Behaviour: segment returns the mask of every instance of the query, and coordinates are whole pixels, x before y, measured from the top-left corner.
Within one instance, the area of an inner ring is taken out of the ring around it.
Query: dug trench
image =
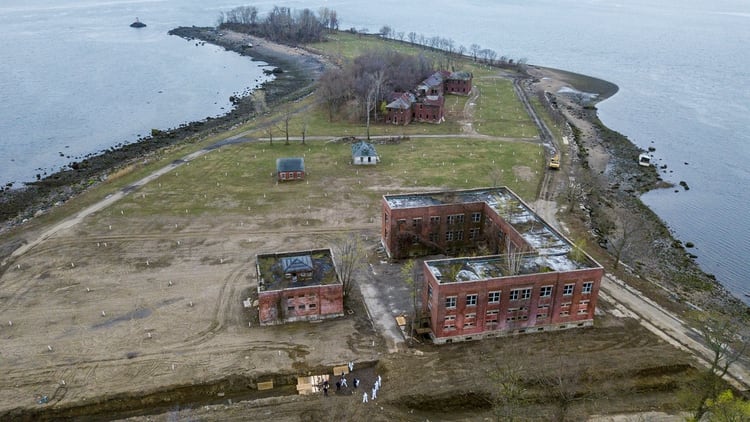
[[[40,404],[37,409],[19,408],[0,414],[0,420],[27,421],[71,421],[76,420],[103,421],[118,420],[138,416],[157,415],[176,409],[195,408],[199,407],[263,399],[273,397],[297,396],[297,377],[303,374],[331,374],[332,367],[317,367],[297,368],[299,372],[287,372],[249,376],[237,374],[227,376],[201,384],[174,385],[148,392],[136,393],[104,394],[93,400],[58,405],[54,403],[65,396],[65,386],[61,386],[49,399],[48,403]],[[362,372],[375,373],[372,369],[377,366],[378,361],[357,362],[357,371]],[[259,383],[273,382],[273,389],[263,390],[258,388]]]

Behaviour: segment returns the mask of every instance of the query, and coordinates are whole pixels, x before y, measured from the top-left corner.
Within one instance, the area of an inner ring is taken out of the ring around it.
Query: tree
[[[723,379],[727,374],[731,365],[738,361],[747,349],[748,341],[740,335],[740,330],[743,325],[740,321],[731,319],[722,315],[714,315],[700,314],[695,318],[697,324],[690,324],[697,326],[704,343],[711,353],[708,360],[706,369],[701,375],[699,384],[691,388],[695,406],[694,417],[696,421],[701,419],[709,410],[712,405],[716,405],[726,384]]]
[[[582,184],[571,181],[565,191],[564,196],[568,205],[568,212],[571,213],[576,209],[575,205],[585,200],[587,194]]]
[[[305,113],[305,117],[303,118],[302,125],[302,131],[301,136],[302,134],[301,141],[302,145],[305,145],[306,137],[307,132],[309,124],[309,118],[307,114],[308,113]]]
[[[270,125],[270,124],[266,127],[265,131],[268,136],[270,146],[271,145],[273,145],[273,125]]]
[[[414,325],[417,318],[417,309],[418,285],[416,275],[416,266],[414,260],[408,260],[403,265],[401,269],[401,274],[405,283],[409,288],[412,301],[412,315],[410,319],[410,331],[409,340],[416,329]]]
[[[504,173],[503,169],[501,169],[498,165],[492,164],[489,168],[487,173],[492,183],[492,187],[496,187],[501,185],[503,179]]]
[[[480,45],[474,43],[470,45],[469,50],[474,61],[478,61],[477,60],[478,55],[481,50],[481,49]]]
[[[368,91],[366,98],[366,136],[367,140],[370,140],[370,111],[374,106],[377,102],[376,100],[376,96],[374,87]]]
[[[290,106],[286,104],[283,114],[281,118],[281,122],[282,126],[278,128],[284,133],[285,137],[285,145],[289,145],[289,124],[292,117],[292,112]]]
[[[412,44],[416,44],[417,40],[417,36],[418,37],[416,33],[412,31],[407,34],[407,38],[410,43]]]
[[[565,356],[559,353],[559,349],[549,348],[556,355],[544,360],[554,363],[552,367],[546,370],[541,372],[537,381],[542,390],[547,392],[550,396],[550,401],[555,405],[553,413],[549,419],[555,421],[562,422],[566,420],[571,407],[575,402],[585,399],[591,395],[590,391],[584,387],[584,376],[586,373],[586,365],[577,358],[573,357]]]
[[[384,38],[388,38],[393,32],[393,30],[390,26],[386,25],[385,25],[381,27],[379,31],[380,35]]]
[[[616,230],[613,235],[608,237],[608,243],[612,248],[615,261],[613,269],[617,270],[621,261],[623,254],[628,252],[638,241],[642,239],[645,230],[644,226],[634,219],[625,217],[619,230]]]
[[[322,74],[318,81],[318,92],[328,109],[329,121],[333,121],[334,114],[338,113],[340,106],[347,100],[350,95],[351,85],[351,81],[348,74],[337,68],[333,68]]]
[[[526,389],[524,386],[524,379],[523,368],[506,361],[502,365],[498,365],[496,370],[490,374],[490,378],[493,382],[495,388],[493,392],[493,411],[498,422],[502,421],[513,422],[518,414],[525,401]]]
[[[714,399],[707,400],[707,412],[711,414],[710,420],[718,422],[744,422],[750,420],[750,402],[743,400],[739,397],[735,397],[731,390],[724,390]]]
[[[382,95],[382,91],[386,88],[387,84],[387,79],[384,68],[374,72],[371,77],[372,81],[372,85],[374,92],[374,103],[373,105],[375,121],[377,122],[377,109],[378,111],[377,102],[381,99]]]
[[[345,299],[349,296],[354,282],[354,277],[357,271],[363,268],[365,264],[366,256],[364,245],[358,235],[354,233],[348,233],[348,234],[340,236],[334,240],[334,250],[337,261],[337,266],[343,287],[343,294]]]
[[[505,254],[506,270],[510,276],[519,274],[523,261],[524,253],[523,255],[522,251],[515,247],[509,236],[505,236]]]

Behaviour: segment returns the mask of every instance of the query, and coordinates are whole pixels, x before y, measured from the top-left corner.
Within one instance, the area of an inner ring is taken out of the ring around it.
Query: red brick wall
[[[472,80],[463,80],[451,79],[446,81],[446,91],[447,93],[463,95],[468,95],[472,88]]]
[[[469,233],[471,228],[477,228],[481,231],[483,227],[485,202],[441,205],[427,207],[401,208],[391,210],[386,200],[383,199],[383,220],[381,236],[389,254],[395,258],[405,258],[411,255],[418,254],[423,251],[411,242],[399,245],[399,234],[412,233],[429,242],[430,233],[436,233],[436,242],[439,248],[445,249],[452,248],[461,248],[471,246],[475,241],[470,239]],[[447,216],[464,214],[464,223],[449,225]],[[451,241],[446,240],[446,231],[458,232],[463,231],[462,240],[455,239]],[[472,215],[475,211],[483,214],[479,223],[472,222]],[[440,224],[432,224],[430,218],[434,216],[440,217]],[[403,224],[399,225],[399,220],[406,220]],[[422,219],[416,222],[415,219]]]
[[[422,103],[416,103],[414,106],[413,117],[415,120],[425,122],[439,123],[443,117],[444,113],[442,104],[438,105],[430,105]]]
[[[259,317],[261,325],[271,325],[285,322],[311,320],[334,317],[343,315],[343,288],[341,284],[323,285],[259,292]]]
[[[281,181],[292,180],[300,180],[304,179],[305,175],[305,172],[295,172],[291,171],[289,172],[278,172],[277,175],[277,180]],[[283,173],[283,178],[282,176]]]
[[[473,282],[463,282],[439,284],[423,263],[423,269],[426,287],[423,292],[423,310],[430,315],[431,327],[435,338],[484,334],[491,331],[504,332],[529,329],[535,327],[574,323],[593,320],[603,269],[599,268],[562,272],[551,272]],[[531,288],[531,297],[527,300],[510,300],[510,290]],[[494,326],[486,323],[487,311],[498,311],[497,317],[498,323]],[[488,303],[488,294],[493,291],[500,291],[500,303]],[[456,296],[456,308],[446,308],[444,302],[448,296]],[[454,316],[455,330],[446,330],[445,316]],[[552,286],[551,297],[539,297],[542,286]],[[472,294],[477,294],[477,305],[468,307],[466,297]],[[465,328],[463,323],[472,321],[466,314],[476,314],[474,327]],[[592,291],[587,294],[582,293],[584,282],[593,282]],[[573,294],[568,296],[564,295],[565,284],[574,284]],[[547,318],[537,318],[537,315],[547,313]],[[560,315],[566,310],[570,312],[568,316]],[[515,321],[508,321],[508,317],[517,317]],[[579,313],[579,309],[585,309],[585,313]],[[584,305],[580,305],[582,301],[589,301]],[[433,292],[429,300],[430,288]],[[539,306],[549,306],[546,310]]]
[[[386,116],[386,123],[389,123],[399,125],[407,125],[411,122],[412,114],[412,110],[394,109],[388,109]]]

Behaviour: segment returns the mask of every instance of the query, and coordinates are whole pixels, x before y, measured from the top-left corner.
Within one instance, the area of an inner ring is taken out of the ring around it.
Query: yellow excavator
[[[555,154],[549,161],[548,166],[548,168],[553,169],[559,169],[560,167],[560,159],[559,154]]]

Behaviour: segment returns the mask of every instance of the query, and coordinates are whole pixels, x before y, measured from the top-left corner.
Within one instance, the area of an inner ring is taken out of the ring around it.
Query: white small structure
[[[641,153],[638,158],[638,164],[641,166],[647,167],[651,166],[651,157],[646,153]]]
[[[356,165],[375,165],[380,162],[380,158],[372,144],[367,142],[363,140],[360,140],[352,145],[352,163]]]

